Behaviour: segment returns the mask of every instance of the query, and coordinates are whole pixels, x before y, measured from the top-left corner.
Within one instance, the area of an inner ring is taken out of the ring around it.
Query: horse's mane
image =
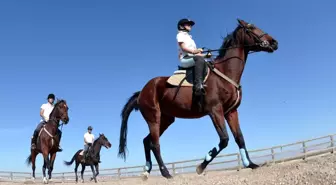
[[[55,107],[59,105],[61,103],[65,103],[66,105],[66,100],[60,99],[59,98],[54,106],[55,106]]]
[[[238,30],[242,27],[239,25],[235,28],[234,32],[233,30],[230,34],[226,34],[228,35],[222,40],[224,40],[219,50],[219,55],[215,58],[220,58],[224,56],[225,56],[226,53],[228,49],[227,48],[235,44],[237,44],[239,37],[238,39],[237,34]]]
[[[93,147],[96,143],[96,141],[98,141],[103,135],[104,137],[104,134],[100,134],[102,135],[98,135],[100,136],[94,140],[92,145]]]

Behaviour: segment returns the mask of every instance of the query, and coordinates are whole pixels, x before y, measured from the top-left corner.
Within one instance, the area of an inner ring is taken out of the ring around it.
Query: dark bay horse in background
[[[32,150],[26,161],[28,165],[32,163],[32,178],[35,179],[35,170],[36,166],[35,165],[36,157],[39,153],[43,153],[44,162],[42,170],[43,174],[43,182],[48,183],[52,176],[53,167],[56,156],[58,149],[58,145],[59,139],[57,135],[57,131],[61,120],[65,124],[69,123],[68,110],[69,109],[65,100],[57,100],[53,110],[50,114],[50,118],[46,124],[42,127],[39,133],[37,140],[36,149]],[[48,173],[49,177],[47,180],[46,175],[46,169],[48,169]],[[50,154],[50,159],[49,157]]]
[[[226,37],[219,51],[219,55],[211,62],[207,62],[207,77],[205,81],[207,94],[204,98],[203,109],[200,113],[196,104],[193,104],[192,88],[179,85],[173,85],[168,83],[169,77],[157,77],[149,80],[142,90],[135,93],[129,99],[122,111],[122,121],[121,125],[118,156],[126,160],[127,140],[127,124],[130,113],[134,110],[139,110],[149,126],[149,134],[143,139],[146,161],[146,167],[145,178],[148,178],[152,168],[152,162],[150,152],[152,150],[160,169],[162,176],[166,178],[172,178],[163,161],[161,155],[159,138],[170,125],[175,121],[175,117],[188,119],[199,118],[209,115],[218,134],[219,138],[219,144],[208,152],[204,160],[196,169],[197,174],[201,174],[207,166],[228,144],[229,138],[225,123],[225,118],[228,123],[239,149],[244,166],[250,168],[254,169],[260,166],[252,162],[246,148],[242,132],[240,128],[237,109],[240,105],[242,94],[240,82],[249,52],[258,52],[262,51],[272,53],[278,49],[278,42],[268,34],[263,31],[259,28],[242,20],[238,19],[238,25],[234,31]],[[186,72],[191,69],[185,69]]]
[[[86,166],[90,166],[94,177],[90,178],[96,182],[97,182],[96,177],[98,176],[99,172],[100,155],[100,151],[102,146],[106,147],[107,149],[111,148],[111,144],[105,136],[104,134],[100,134],[98,138],[94,141],[93,145],[89,149],[88,153],[88,157],[85,161],[85,163],[82,162],[83,157],[83,149],[78,150],[74,155],[70,162],[64,161],[64,164],[68,166],[73,165],[71,164],[75,161],[76,163],[74,171],[76,176],[76,184],[78,181],[78,179],[77,170],[80,163],[82,165],[81,176],[82,183],[83,181],[84,183],[84,178],[83,176],[85,169]],[[95,165],[96,173],[95,172],[93,166],[94,165]]]

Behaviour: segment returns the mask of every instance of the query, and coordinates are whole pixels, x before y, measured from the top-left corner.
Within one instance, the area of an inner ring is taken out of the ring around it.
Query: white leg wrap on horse
[[[150,163],[147,161],[145,167],[146,171],[148,171],[151,167]]]
[[[240,151],[241,159],[243,163],[244,167],[250,166],[249,165],[250,163],[248,159],[247,160],[246,152],[244,148],[241,148]]]

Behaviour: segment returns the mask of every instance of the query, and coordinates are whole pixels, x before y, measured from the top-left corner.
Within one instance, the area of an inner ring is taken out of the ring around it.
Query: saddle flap
[[[187,68],[183,68],[179,66],[178,65],[178,70],[174,71],[173,75],[168,78],[167,83],[171,84],[169,85],[177,86],[181,83],[181,87],[182,86],[188,87],[187,86],[191,87],[193,86],[194,78],[193,71],[194,73],[194,67]],[[208,67],[206,67],[204,71],[203,77],[203,81],[204,83],[207,79],[209,75],[210,71]],[[183,81],[182,84],[181,81],[182,81]]]

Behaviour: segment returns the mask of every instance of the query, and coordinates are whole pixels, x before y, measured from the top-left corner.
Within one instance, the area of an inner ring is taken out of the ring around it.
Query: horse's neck
[[[59,124],[59,121],[61,120],[57,119],[57,113],[55,109],[55,107],[52,112],[51,111],[49,118],[50,116],[49,120],[53,120],[53,124],[55,124],[56,128]]]
[[[236,49],[232,49],[228,50],[225,56],[217,60],[215,64],[215,67],[221,72],[237,83],[239,84],[240,82],[241,77],[244,70],[245,65],[248,53],[242,48],[234,48]]]
[[[95,155],[99,154],[101,149],[102,145],[99,144],[98,141],[99,143],[98,138],[93,145],[94,155]]]

